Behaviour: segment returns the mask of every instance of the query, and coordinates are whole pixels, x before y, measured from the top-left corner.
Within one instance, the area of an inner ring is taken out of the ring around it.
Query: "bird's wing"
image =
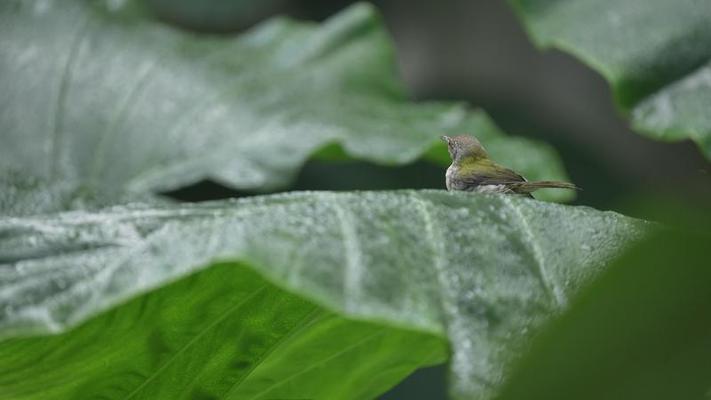
[[[528,181],[521,175],[512,170],[497,165],[496,167],[488,170],[480,171],[468,174],[462,178],[466,187],[474,188],[484,186],[504,186],[502,192],[509,193],[515,193],[524,195],[527,197],[534,198],[530,191],[522,190]]]
[[[491,185],[509,185],[526,182],[526,179],[522,176],[514,171],[504,167],[499,167],[495,168],[485,170],[473,172],[461,177],[465,183],[472,186]]]

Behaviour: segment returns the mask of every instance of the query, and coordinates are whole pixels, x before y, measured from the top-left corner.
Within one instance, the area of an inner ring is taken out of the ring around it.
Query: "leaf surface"
[[[485,398],[496,392],[512,356],[541,322],[562,308],[580,285],[595,276],[608,260],[645,231],[644,223],[617,214],[505,196],[485,196],[437,191],[398,191],[341,193],[310,192],[190,205],[121,206],[92,212],[81,211],[4,219],[0,221],[0,334],[8,340],[0,346],[0,370],[16,372],[4,381],[18,398],[49,376],[36,370],[52,364],[27,364],[34,357],[55,359],[58,377],[72,376],[58,393],[89,390],[115,399],[135,392],[151,398],[187,397],[198,392],[237,398],[251,398],[215,389],[239,379],[251,365],[268,372],[273,366],[283,374],[295,358],[289,345],[263,357],[258,349],[248,365],[238,361],[252,354],[248,343],[260,347],[300,329],[294,354],[314,353],[297,366],[305,372],[271,392],[279,373],[254,377],[243,393],[262,393],[303,398],[321,377],[317,354],[340,365],[347,386],[325,384],[317,398],[332,398],[337,387],[359,387],[366,379],[381,383],[375,389],[384,390],[415,368],[443,360],[445,344],[451,349],[452,393],[460,398]],[[270,287],[266,297],[232,263],[242,263],[291,296]],[[108,336],[107,355],[71,350],[103,335]],[[342,356],[358,365],[374,365],[372,370],[348,374],[337,360]],[[125,372],[107,380],[104,369],[114,355]],[[360,345],[369,356],[342,355],[335,350]],[[63,363],[73,356],[90,371],[82,375]],[[125,357],[140,354],[135,368]],[[75,329],[71,328],[95,315],[100,316]],[[333,322],[321,320],[319,315],[329,315]],[[162,387],[178,381],[172,390]]]
[[[24,399],[64,399],[87,398],[125,399],[179,399],[213,398],[229,399],[320,398],[362,399],[375,397],[419,366],[443,361],[446,355],[445,342],[431,335],[342,318],[294,295],[279,289],[242,265],[223,263],[129,301],[66,333],[54,336],[12,339],[0,344],[0,393],[3,398]]]
[[[630,0],[626,1],[604,0],[510,0],[519,13],[533,40],[542,47],[554,47],[572,53],[603,75],[609,82],[619,105],[629,116],[633,127],[645,135],[662,140],[690,139],[696,142],[705,156],[711,158],[711,85],[711,4],[705,0]]]
[[[138,193],[174,189],[208,178],[232,187],[265,191],[287,185],[308,157],[324,147],[336,144],[350,157],[388,165],[408,163],[427,154],[437,161],[448,162],[439,135],[450,133],[470,133],[478,136],[497,160],[525,174],[530,179],[565,179],[565,174],[553,150],[544,144],[505,136],[481,112],[468,110],[461,104],[438,102],[411,103],[397,75],[391,42],[373,8],[359,3],[318,26],[276,17],[237,37],[200,36],[174,30],[147,17],[137,2],[12,0],[0,4],[0,130],[0,167],[18,169],[44,180],[64,179],[83,190],[114,193],[129,192]],[[570,198],[572,194],[561,190],[551,194],[554,199]]]

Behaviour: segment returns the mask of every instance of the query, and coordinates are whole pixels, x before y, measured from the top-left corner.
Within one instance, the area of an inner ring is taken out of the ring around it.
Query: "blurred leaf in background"
[[[230,33],[255,24],[275,13],[289,6],[290,0],[210,0],[206,1],[186,0],[144,0],[143,2],[148,10],[156,17],[173,25],[199,32],[222,33]]]
[[[707,399],[711,389],[711,272],[708,254],[709,243],[708,228],[704,234],[695,233],[688,226],[686,230],[662,230],[635,247],[617,261],[590,287],[586,288],[563,316],[549,325],[533,342],[531,351],[525,356],[508,381],[499,399],[593,399],[626,400]]]
[[[132,1],[112,9],[115,3],[74,0],[60,4],[42,1],[7,1],[0,6],[0,89],[3,93],[0,126],[4,136],[0,166],[52,180],[58,178],[81,185],[81,190],[115,194],[125,191],[136,193],[174,189],[207,178],[231,187],[266,191],[287,185],[310,155],[331,143],[343,148],[341,154],[379,164],[393,165],[413,162],[424,155],[443,163],[447,154],[438,136],[449,132],[477,134],[496,159],[533,179],[565,179],[565,173],[553,150],[545,144],[503,135],[481,112],[469,112],[460,103],[410,103],[396,74],[391,44],[373,7],[363,4],[353,6],[319,26],[278,18],[268,21],[236,39],[198,36],[173,30],[147,17]],[[548,198],[570,199],[571,193],[556,190]]]
[[[626,1],[572,0],[568,1],[546,0],[509,0],[520,15],[533,40],[541,46],[558,48],[572,53],[603,75],[611,85],[618,104],[630,117],[634,128],[640,132],[657,139],[674,141],[688,139],[695,141],[704,155],[711,160],[711,114],[708,110],[711,103],[711,30],[708,25],[711,20],[711,3],[705,0],[630,0]]]

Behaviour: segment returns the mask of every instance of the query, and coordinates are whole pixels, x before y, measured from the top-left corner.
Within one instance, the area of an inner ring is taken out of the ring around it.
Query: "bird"
[[[520,195],[533,198],[532,192],[544,188],[555,188],[575,190],[580,190],[577,186],[571,183],[556,181],[539,181],[529,182],[520,174],[493,161],[479,141],[474,137],[467,135],[460,135],[456,136],[440,136],[447,143],[448,149],[452,162],[446,172],[446,188],[450,191],[463,191],[483,193],[499,193]]]

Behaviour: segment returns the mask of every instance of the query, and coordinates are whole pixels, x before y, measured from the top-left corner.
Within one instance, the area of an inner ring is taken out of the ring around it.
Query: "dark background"
[[[394,39],[400,71],[414,99],[462,100],[486,110],[505,132],[544,140],[557,148],[572,181],[583,188],[575,203],[651,219],[661,218],[652,207],[639,207],[640,202],[662,200],[701,206],[711,203],[711,167],[692,142],[666,143],[653,141],[632,132],[621,113],[616,109],[606,82],[596,73],[571,56],[555,50],[543,51],[534,48],[506,2],[499,0],[459,0],[437,1],[384,0],[374,1]],[[188,30],[217,34],[230,34],[240,32],[273,15],[284,14],[300,19],[322,21],[353,2],[338,0],[217,0],[207,1],[145,0],[152,12],[163,21]],[[295,184],[285,190],[321,189],[334,190],[408,188],[444,188],[444,168],[423,162],[397,168],[383,167],[355,161],[332,163],[310,161],[302,170]],[[445,399],[445,367],[435,367],[419,371],[381,398],[386,399]],[[254,194],[234,191],[209,182],[201,183],[169,194],[183,200],[195,201]]]

